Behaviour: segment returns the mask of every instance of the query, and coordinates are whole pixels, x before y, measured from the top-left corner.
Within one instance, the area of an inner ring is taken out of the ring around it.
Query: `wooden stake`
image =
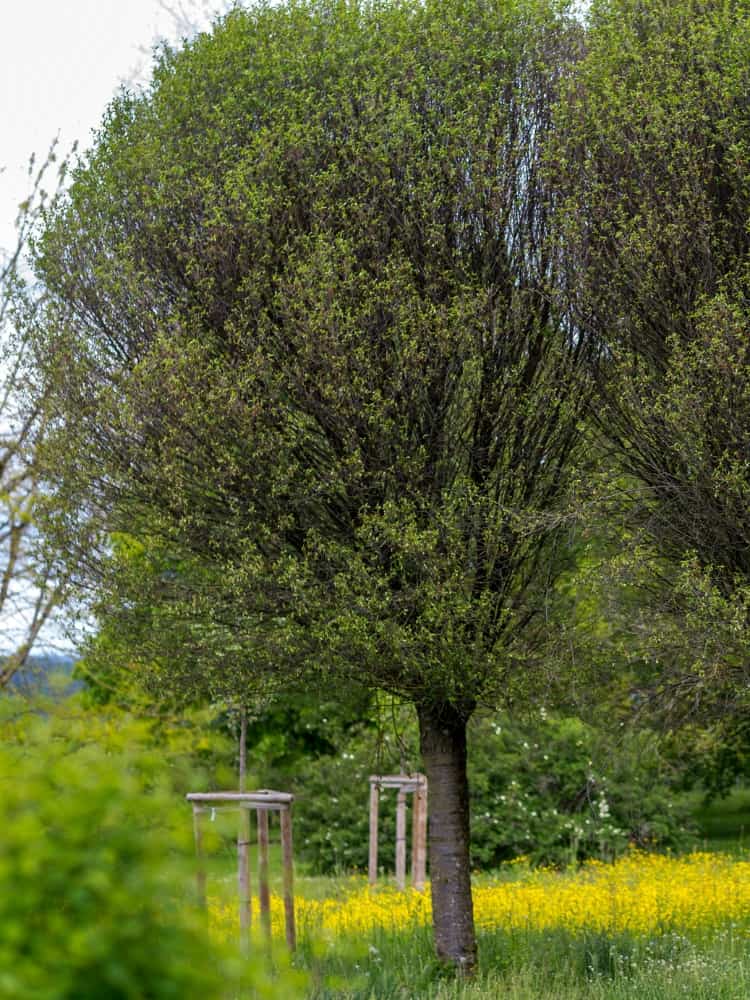
[[[375,883],[377,879],[378,863],[378,823],[379,789],[377,782],[371,781],[370,788],[370,812],[368,878],[371,885]]]
[[[406,863],[406,792],[400,788],[397,797],[396,828],[396,852],[395,863],[397,888],[405,889]]]
[[[269,874],[269,818],[267,809],[256,809],[258,832],[259,884],[260,918],[264,932],[270,939],[271,927]]]
[[[424,890],[426,879],[427,838],[428,800],[427,783],[424,777],[415,793],[414,831],[415,855],[413,873],[413,883],[415,888],[420,891]]]
[[[283,875],[283,890],[285,917],[286,942],[291,952],[296,949],[296,933],[294,903],[293,874],[293,856],[291,807],[280,809],[280,817]]]
[[[241,709],[240,720],[239,753],[239,792],[245,792],[246,788],[246,747],[247,725],[247,712],[243,705]]]
[[[240,935],[242,947],[247,947],[249,943],[249,935],[252,919],[252,911],[249,858],[250,832],[250,814],[249,809],[241,806],[237,846],[238,856],[238,879],[239,901]]]
[[[417,885],[419,845],[418,843],[421,800],[417,789],[413,794],[412,819],[412,838],[411,861],[412,883],[416,889]]]
[[[193,805],[193,821],[197,863],[196,870],[196,877],[198,901],[200,906],[206,907],[206,874],[203,854],[202,831],[201,822],[200,818],[202,811],[200,807]]]
[[[250,810],[241,805],[237,845],[238,861],[238,878],[240,941],[243,948],[248,948],[252,918],[249,854],[250,836]],[[239,791],[244,793],[246,780],[246,740],[247,718],[244,706],[241,711],[239,749]]]

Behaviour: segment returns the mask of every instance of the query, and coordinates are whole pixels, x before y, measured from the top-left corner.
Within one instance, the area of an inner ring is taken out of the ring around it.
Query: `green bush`
[[[194,903],[183,896],[191,882],[180,858],[185,856],[176,827],[192,832],[184,801],[176,800],[161,753],[123,749],[130,742],[138,746],[143,729],[137,725],[129,730],[125,718],[96,719],[87,729],[85,717],[70,703],[46,709],[48,716],[26,705],[3,704],[3,743],[0,747],[0,929],[0,998],[19,1000],[155,1000],[226,997],[226,986],[236,972],[211,946]]]
[[[641,847],[679,847],[685,828],[685,817],[670,786],[668,768],[660,752],[658,737],[650,731],[622,729],[615,736],[575,718],[560,718],[544,713],[535,719],[512,722],[501,715],[480,721],[475,729],[470,749],[472,793],[472,849],[476,865],[486,868],[523,853],[535,863],[563,865],[593,858],[612,860],[632,844]]]

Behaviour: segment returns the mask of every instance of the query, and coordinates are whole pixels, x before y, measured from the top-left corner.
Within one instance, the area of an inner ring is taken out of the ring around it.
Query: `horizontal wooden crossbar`
[[[416,776],[400,775],[371,775],[369,780],[371,785],[375,785],[384,789],[395,789],[402,790],[408,793],[416,791],[424,786],[426,782],[424,776],[420,775]]]
[[[291,794],[270,790],[260,790],[255,792],[220,792],[190,793],[186,795],[187,800],[196,805],[211,805],[215,803],[225,803],[250,808],[281,809],[290,807],[295,797]]]

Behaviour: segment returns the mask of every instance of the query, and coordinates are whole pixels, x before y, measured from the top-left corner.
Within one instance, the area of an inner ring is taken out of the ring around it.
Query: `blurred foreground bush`
[[[41,707],[5,700],[0,708],[0,830],[0,997],[4,1000],[179,1000],[271,996],[275,987],[263,969],[240,965],[234,940],[223,954],[209,942],[204,922],[190,897],[192,879],[186,859],[192,851],[190,817],[181,796],[175,794],[168,761],[159,747],[149,745],[144,725],[115,714],[88,716],[72,702]],[[298,995],[293,988],[284,996]]]

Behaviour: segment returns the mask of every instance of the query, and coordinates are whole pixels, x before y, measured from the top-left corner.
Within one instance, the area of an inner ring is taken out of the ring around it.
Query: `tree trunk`
[[[470,846],[466,735],[466,727],[470,712],[460,713],[452,705],[418,706],[421,754],[429,785],[429,852],[433,922],[436,950],[439,958],[454,965],[465,975],[473,975],[476,963],[476,946],[470,876]]]

